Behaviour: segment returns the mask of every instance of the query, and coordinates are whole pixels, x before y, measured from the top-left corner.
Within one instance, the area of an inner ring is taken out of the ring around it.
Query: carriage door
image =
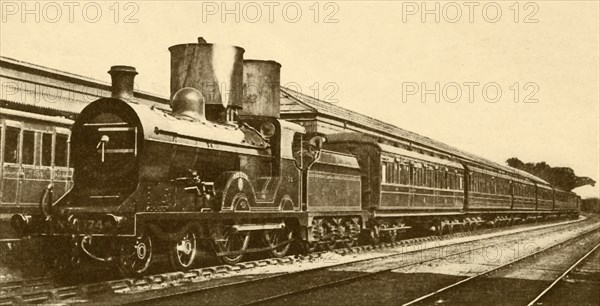
[[[51,134],[45,134],[43,135],[49,138],[47,142],[44,138],[42,144],[45,147],[42,151],[42,157],[47,156],[43,153],[49,151],[52,153],[51,163],[51,179],[54,186],[55,198],[56,199],[68,191],[72,186],[72,179],[73,171],[69,164],[69,134],[69,130],[61,128],[56,128],[56,132],[54,135],[54,141],[52,141]],[[49,162],[43,160],[43,164]]]
[[[19,188],[18,205],[36,205],[45,184],[45,179],[40,171],[39,162],[39,154],[36,155],[39,141],[36,141],[40,135],[33,130],[27,129],[21,129],[21,166],[19,172]]]
[[[20,167],[19,166],[19,158],[21,135],[21,124],[17,122],[6,120],[2,126],[2,137],[1,141],[2,147],[1,163],[2,171],[1,200],[1,205],[17,205],[17,194],[19,186]]]

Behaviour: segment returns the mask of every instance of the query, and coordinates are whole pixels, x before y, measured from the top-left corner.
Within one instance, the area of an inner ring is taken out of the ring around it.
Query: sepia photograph
[[[600,305],[600,0],[369,1],[365,0],[320,1],[88,0],[58,1],[0,0],[0,305]]]

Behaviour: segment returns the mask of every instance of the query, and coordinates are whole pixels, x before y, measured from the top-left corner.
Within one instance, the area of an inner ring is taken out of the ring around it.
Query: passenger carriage
[[[14,238],[16,235],[8,225],[9,218],[15,213],[31,213],[39,211],[39,204],[40,192],[49,184],[53,184],[56,196],[60,196],[69,190],[72,185],[72,170],[69,164],[69,145],[70,127],[73,121],[65,118],[37,114],[5,108],[0,108],[0,215],[0,238]]]

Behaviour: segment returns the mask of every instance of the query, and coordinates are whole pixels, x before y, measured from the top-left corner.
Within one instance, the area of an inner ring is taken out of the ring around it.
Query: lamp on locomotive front
[[[122,99],[130,101],[134,99],[134,77],[138,74],[135,67],[129,66],[117,65],[119,66],[112,66],[108,72],[111,76],[112,83],[111,90],[111,97],[113,98]]]

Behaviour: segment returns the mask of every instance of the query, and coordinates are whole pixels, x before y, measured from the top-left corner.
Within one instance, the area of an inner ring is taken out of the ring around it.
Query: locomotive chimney
[[[108,72],[111,76],[112,81],[111,92],[111,97],[114,98],[129,100],[134,98],[134,77],[138,74],[135,67],[129,66],[112,66]]]
[[[201,36],[197,43],[174,45],[169,48],[171,55],[171,99],[173,99],[176,93],[183,88],[196,88],[201,94],[205,103],[203,107],[197,107],[198,110],[205,109],[206,119],[213,121],[231,121],[236,110],[242,108],[243,72],[243,57],[244,49],[234,46],[226,46],[207,43]]]
[[[264,116],[280,118],[280,73],[281,65],[275,61],[253,60],[244,60],[244,69],[243,80],[244,84],[243,97],[243,109],[238,112],[242,116]]]

